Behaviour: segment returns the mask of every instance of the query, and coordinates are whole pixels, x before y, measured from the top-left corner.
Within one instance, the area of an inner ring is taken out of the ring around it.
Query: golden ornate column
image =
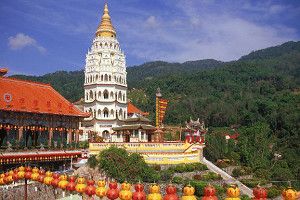
[[[20,128],[19,126],[18,133],[18,142],[20,142],[23,136],[23,126],[21,126]]]
[[[52,143],[53,133],[53,128],[48,127],[50,128],[48,128],[49,133],[48,142],[48,147],[51,147]]]

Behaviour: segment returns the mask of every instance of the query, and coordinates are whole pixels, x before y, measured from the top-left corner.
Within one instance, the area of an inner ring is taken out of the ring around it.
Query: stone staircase
[[[211,162],[207,160],[205,159],[207,158],[203,158],[202,162],[207,165],[208,169],[216,173],[221,175],[225,182],[229,184],[233,183],[237,184],[240,189],[241,193],[244,194],[248,195],[249,197],[253,197],[252,190],[253,189],[251,189],[242,183],[238,180],[228,174],[220,168],[215,165]]]

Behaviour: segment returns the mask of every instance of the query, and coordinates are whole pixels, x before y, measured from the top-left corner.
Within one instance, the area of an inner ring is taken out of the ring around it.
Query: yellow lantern
[[[150,193],[149,195],[148,193],[147,200],[162,200],[162,195],[160,193],[160,189],[159,185],[158,185],[155,183],[151,185],[149,189]]]
[[[297,198],[297,191],[292,188],[293,187],[288,187],[288,188],[283,190],[282,195],[284,200],[296,200]]]
[[[85,182],[85,178],[81,177],[77,178],[77,183],[75,187],[75,190],[79,193],[84,193],[85,191],[86,186]]]
[[[35,167],[32,169],[32,173],[39,173],[39,169],[36,167]]]
[[[59,178],[60,182],[59,180],[58,187],[60,188],[64,190],[65,190],[68,183],[67,179],[68,179],[67,175],[63,174],[65,175],[61,175]]]
[[[183,188],[183,193],[182,200],[196,200],[196,198],[194,194],[195,192],[195,188],[190,185],[188,185]]]
[[[19,170],[17,174],[19,179],[23,179],[25,175],[25,171],[24,170],[22,171]]]
[[[100,179],[97,183],[98,187],[96,189],[95,193],[99,198],[103,198],[105,195],[106,197],[107,189],[105,188],[106,184],[106,182],[103,178],[101,181]]]
[[[95,192],[95,193],[99,198],[103,198],[105,195],[106,197],[107,189],[104,187],[98,187]]]
[[[119,194],[119,198],[122,200],[131,200],[132,198],[132,192],[130,191],[131,187],[131,184],[130,184],[125,181],[125,182],[121,184],[121,190]]]
[[[105,187],[106,185],[106,181],[104,180],[99,180],[97,183],[98,187]]]
[[[238,185],[231,185],[227,190],[227,198],[224,199],[227,200],[240,200],[239,195],[240,197],[240,189],[236,186]]]
[[[11,170],[7,173],[12,176],[14,174],[13,170]]]
[[[155,183],[151,185],[150,188],[150,193],[160,193],[160,186]]]
[[[37,181],[39,177],[39,173],[33,173],[31,174],[31,178],[33,181]]]
[[[51,183],[53,179],[52,174],[54,174],[50,171],[47,171],[46,173],[46,177],[44,179],[44,184],[49,185],[51,185]]]

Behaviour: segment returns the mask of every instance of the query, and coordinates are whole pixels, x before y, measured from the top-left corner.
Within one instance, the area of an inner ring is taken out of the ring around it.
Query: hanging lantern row
[[[72,129],[60,127],[52,128],[50,128],[42,126],[19,126],[7,124],[0,124],[0,129],[4,128],[5,129],[8,131],[13,129],[14,130],[20,129],[20,128],[25,130],[40,131],[45,131],[50,130],[54,131],[53,130],[62,132],[63,131],[68,131],[70,130],[75,131],[73,132],[80,130],[78,129]]]
[[[160,186],[158,184],[154,183],[149,186],[149,193],[147,196],[144,190],[144,185],[140,183],[140,182],[134,185],[135,192],[131,192],[131,184],[127,182],[122,183],[119,191],[118,184],[115,180],[108,183],[108,188],[106,188],[106,182],[103,178],[98,181],[95,187],[95,180],[87,180],[82,177],[68,176],[65,174],[61,174],[55,173],[34,167],[26,166],[27,167],[21,166],[13,170],[0,174],[0,185],[6,185],[25,179],[39,182],[54,188],[58,188],[69,191],[71,193],[87,194],[90,197],[95,195],[101,198],[106,197],[111,200],[119,198],[122,200],[178,200],[180,199],[178,195],[176,186],[172,184],[168,184],[166,188],[166,195],[163,197],[160,190]],[[231,185],[227,189],[227,196],[224,200],[240,200],[240,190],[237,185]],[[190,185],[188,185],[183,188],[183,195],[180,200],[197,200],[195,194],[195,188]],[[217,200],[216,189],[210,184],[204,188],[204,195],[201,200]],[[267,200],[267,189],[258,186],[253,189],[253,200]],[[282,193],[283,200],[296,200],[299,195],[295,189],[289,187],[284,189]]]

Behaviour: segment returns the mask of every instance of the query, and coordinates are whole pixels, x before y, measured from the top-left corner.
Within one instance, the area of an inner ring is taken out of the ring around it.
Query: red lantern
[[[91,196],[95,194],[96,188],[94,185],[95,183],[96,182],[92,180],[88,180],[87,183],[87,187],[85,189],[85,193],[89,196]]]
[[[59,174],[55,173],[52,175],[53,179],[51,182],[51,184],[53,187],[57,187],[60,180],[59,179]]]
[[[44,169],[40,169],[39,172],[39,174],[45,175],[46,171]]]
[[[176,193],[177,190],[175,186],[171,184],[169,184],[166,188],[166,193],[167,193],[164,198],[164,200],[179,200],[179,198]]]
[[[25,168],[25,172],[31,172],[32,170],[33,169],[29,166],[26,166]]]
[[[207,197],[212,197],[209,199],[213,198],[217,198],[216,195],[216,190],[213,186],[209,184],[210,185],[207,185],[204,189],[204,197],[201,199],[205,200],[204,199],[208,200],[209,198]]]
[[[25,174],[25,179],[31,179],[32,172],[30,171],[26,171]]]
[[[13,175],[13,179],[15,182],[19,180],[19,178],[18,173],[14,173]]]
[[[75,182],[76,181],[76,177],[74,176],[69,176],[69,182]]]
[[[144,185],[140,183],[136,184],[134,188],[135,188],[135,192],[133,194],[133,200],[146,200],[146,193],[144,191]]]
[[[40,174],[38,177],[38,182],[43,183],[44,183],[44,180],[46,176],[44,174]]]
[[[13,178],[12,175],[7,174],[9,175],[5,176],[3,180],[5,184],[9,184],[13,182]]]
[[[75,191],[76,183],[75,184],[76,178],[77,177],[71,176],[69,178],[69,182],[67,186],[66,187],[67,190],[71,192],[74,191]]]
[[[115,182],[110,182],[109,184],[109,188],[107,192],[107,198],[113,200],[117,199],[119,196],[119,190],[117,188],[118,184],[117,186],[117,182],[113,181]]]
[[[259,185],[253,189],[253,193],[254,197],[253,200],[267,200],[267,191],[266,189],[261,187]]]

